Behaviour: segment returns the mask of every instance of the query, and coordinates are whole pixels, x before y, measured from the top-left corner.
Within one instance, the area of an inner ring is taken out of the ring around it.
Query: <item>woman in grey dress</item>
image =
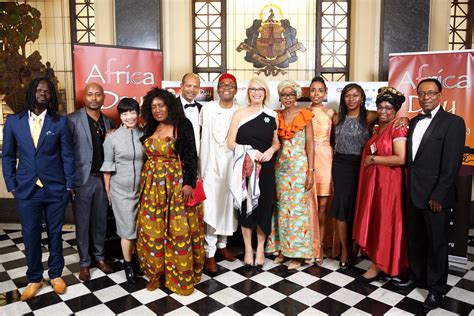
[[[104,162],[100,170],[104,173],[104,182],[109,202],[112,206],[115,218],[117,230],[117,234],[121,237],[121,246],[124,259],[124,269],[128,283],[136,283],[136,275],[132,268],[131,263],[132,256],[134,252],[137,235],[136,219],[139,196],[139,186],[140,174],[144,161],[145,156],[143,147],[139,139],[144,133],[137,125],[139,113],[139,105],[136,100],[129,98],[124,98],[119,103],[117,107],[122,123],[121,127],[107,137],[104,142]]]

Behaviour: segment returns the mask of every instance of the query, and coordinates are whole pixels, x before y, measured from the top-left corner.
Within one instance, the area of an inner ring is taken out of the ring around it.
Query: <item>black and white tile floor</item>
[[[26,285],[26,264],[21,232],[17,230],[10,230],[0,225],[0,315],[34,314],[39,315],[111,315],[115,314],[134,315],[162,314],[173,315],[297,315],[337,315],[341,314],[348,315],[384,314],[393,315],[425,314],[429,311],[421,307],[427,291],[416,289],[406,295],[399,293],[390,282],[365,284],[355,281],[355,277],[361,273],[368,265],[367,260],[360,260],[356,266],[346,271],[340,270],[337,261],[329,259],[320,267],[307,265],[294,272],[289,272],[286,268],[287,263],[276,265],[268,258],[262,272],[245,272],[241,259],[234,262],[218,261],[219,271],[214,276],[205,275],[193,294],[185,297],[176,295],[163,288],[150,292],[145,289],[146,280],[142,279],[135,285],[127,285],[120,260],[112,263],[115,273],[106,275],[96,268],[92,269],[92,279],[84,283],[78,280],[79,265],[74,232],[63,232],[65,264],[63,276],[68,286],[67,292],[62,295],[55,294],[49,285],[42,288],[36,298],[27,302],[20,302],[20,296]],[[470,230],[470,240],[468,270],[464,272],[451,272],[448,279],[449,290],[442,308],[429,312],[430,315],[449,315],[453,314],[474,315],[474,230]],[[46,267],[47,254],[44,248],[43,261]],[[43,244],[47,244],[47,236],[43,232]]]

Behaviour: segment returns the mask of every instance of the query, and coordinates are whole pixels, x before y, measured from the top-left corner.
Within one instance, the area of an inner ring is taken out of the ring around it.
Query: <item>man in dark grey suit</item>
[[[76,235],[78,250],[80,258],[80,269],[79,280],[86,281],[90,279],[90,273],[91,257],[89,253],[89,248],[95,260],[96,266],[105,273],[111,273],[113,268],[105,261],[104,252],[104,247],[106,234],[108,202],[105,190],[102,173],[100,169],[104,159],[103,144],[106,132],[113,127],[113,123],[101,113],[101,108],[104,102],[105,96],[102,86],[96,83],[89,83],[85,88],[84,101],[85,107],[71,114],[68,118],[68,122],[73,135],[74,145],[76,177],[75,181],[76,189],[76,195],[73,206],[76,228]]]
[[[408,207],[406,215],[408,232],[408,251],[410,263],[410,279],[406,282],[394,284],[398,287],[407,290],[411,290],[416,287],[425,287],[430,291],[423,305],[425,308],[432,309],[439,307],[443,301],[444,295],[447,291],[448,263],[448,242],[449,210],[454,207],[456,198],[455,187],[455,181],[461,165],[466,133],[465,123],[461,117],[444,111],[440,104],[442,85],[438,80],[430,78],[420,81],[417,88],[418,99],[423,112],[411,121],[408,137],[407,146],[408,196]]]

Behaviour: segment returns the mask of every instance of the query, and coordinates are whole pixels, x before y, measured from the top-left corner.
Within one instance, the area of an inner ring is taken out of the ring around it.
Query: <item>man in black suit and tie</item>
[[[465,123],[462,118],[447,112],[440,105],[442,87],[439,81],[432,78],[421,80],[417,87],[418,98],[423,112],[410,122],[407,146],[408,196],[407,222],[408,226],[408,248],[410,264],[410,279],[403,283],[395,283],[399,288],[410,290],[416,287],[427,287],[429,293],[423,305],[425,308],[432,309],[439,307],[447,290],[448,262],[448,225],[449,211],[455,204],[455,181],[461,165],[466,133]]]
[[[196,144],[196,150],[199,156],[200,144],[200,133],[199,116],[202,105],[194,100],[200,92],[200,81],[199,76],[193,73],[188,73],[183,76],[181,86],[181,94],[176,100],[179,107],[183,109],[185,115],[191,122],[193,126],[194,135]]]

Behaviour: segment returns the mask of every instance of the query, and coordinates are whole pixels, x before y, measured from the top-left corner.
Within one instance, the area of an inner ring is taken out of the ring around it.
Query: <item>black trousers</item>
[[[429,209],[421,209],[416,207],[410,202],[407,210],[408,238],[408,250],[410,265],[410,276],[412,280],[420,284],[425,284],[431,293],[445,294],[447,291],[448,263],[448,239],[449,209],[443,209],[436,213]]]

